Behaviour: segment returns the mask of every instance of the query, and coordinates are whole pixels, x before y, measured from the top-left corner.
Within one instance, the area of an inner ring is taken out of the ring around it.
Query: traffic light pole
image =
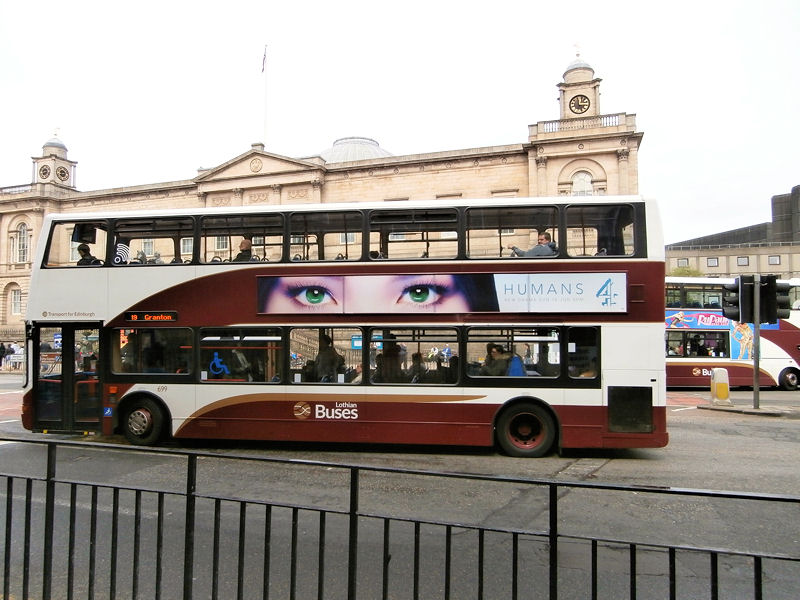
[[[753,409],[760,409],[760,337],[761,291],[761,275],[757,272],[754,276],[753,303],[753,317],[754,335],[753,358]]]

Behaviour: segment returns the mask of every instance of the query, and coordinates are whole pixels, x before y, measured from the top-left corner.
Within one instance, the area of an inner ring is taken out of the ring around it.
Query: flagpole
[[[263,99],[263,143],[266,149],[267,139],[267,90],[268,92],[267,83],[266,63],[267,51],[267,46],[265,43],[264,48],[264,52],[262,60],[262,74],[264,82]]]

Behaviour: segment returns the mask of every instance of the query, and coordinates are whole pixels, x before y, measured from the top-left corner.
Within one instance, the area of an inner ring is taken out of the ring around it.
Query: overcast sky
[[[770,196],[787,193],[800,182],[800,80],[798,76],[800,4],[797,0],[645,2],[439,1],[369,2],[356,0],[285,2],[149,0],[127,3],[85,1],[24,3],[1,0],[0,7],[0,187],[29,183],[32,176],[31,159],[57,131],[77,166],[77,189],[91,190],[193,178],[200,167],[214,167],[249,150],[252,143],[264,141],[267,151],[296,158],[319,154],[340,137],[366,136],[397,155],[527,142],[528,124],[559,118],[557,85],[575,56],[575,44],[601,81],[601,113],[636,113],[638,130],[645,134],[639,154],[639,193],[659,199],[667,243],[770,220]],[[261,73],[264,44],[267,48],[266,73]]]

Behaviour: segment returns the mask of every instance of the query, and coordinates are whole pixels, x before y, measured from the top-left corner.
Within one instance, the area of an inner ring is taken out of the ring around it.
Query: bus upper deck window
[[[121,219],[116,222],[114,228],[114,242],[112,262],[115,266],[132,265],[154,265],[179,264],[192,258],[182,253],[186,248],[185,239],[193,237],[193,219],[189,217],[180,217],[160,218],[144,217],[133,219]]]
[[[44,266],[51,267],[81,266],[88,263],[81,261],[88,250],[88,254],[97,261],[92,261],[88,264],[98,264],[103,262],[106,257],[107,223],[103,222],[55,222],[52,226],[48,245],[44,259]],[[83,255],[79,248],[84,250]]]
[[[557,256],[559,243],[558,234],[558,211],[554,205],[520,207],[506,206],[471,208],[466,211],[467,247],[467,257],[472,258],[496,258],[505,256],[536,257]]]
[[[369,219],[369,258],[373,260],[386,259],[395,260],[434,259],[454,259],[458,254],[458,214],[454,208],[436,208],[434,209],[388,210],[376,210],[371,213]]]
[[[634,230],[634,210],[632,205],[625,204],[613,205],[590,205],[576,204],[566,208],[567,237],[566,242],[567,253],[571,256],[630,256],[634,254],[635,247]]]
[[[360,260],[362,256],[362,238],[363,214],[359,211],[305,212],[292,213],[290,220],[289,254],[293,261],[349,261]]]
[[[199,253],[200,262],[205,263],[276,262],[283,258],[283,217],[279,214],[238,214],[236,215],[212,216],[203,217],[200,222]],[[189,248],[190,254],[195,248]]]

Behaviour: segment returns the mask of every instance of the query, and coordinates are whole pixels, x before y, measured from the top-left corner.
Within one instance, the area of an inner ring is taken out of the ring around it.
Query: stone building
[[[771,202],[772,221],[679,242],[666,246],[666,270],[668,274],[682,268],[697,272],[706,277],[735,277],[742,274],[776,274],[782,279],[800,278],[800,185],[792,187],[791,193],[772,196]],[[795,288],[794,300],[800,296]]]
[[[567,68],[559,84],[559,118],[528,125],[528,138],[512,144],[400,156],[392,156],[371,139],[358,137],[340,139],[319,156],[292,158],[271,153],[260,142],[223,164],[199,172],[196,177],[187,180],[81,192],[75,187],[77,163],[69,159],[66,146],[55,137],[44,145],[40,156],[33,157],[32,182],[0,189],[0,340],[22,339],[24,332],[24,316],[34,250],[45,214],[53,212],[105,212],[118,210],[372,201],[428,200],[445,203],[451,198],[535,197],[569,195],[621,195],[638,193],[638,151],[644,134],[636,131],[635,114],[620,113],[604,114],[600,108],[600,79],[595,77],[593,68],[578,56]]]

